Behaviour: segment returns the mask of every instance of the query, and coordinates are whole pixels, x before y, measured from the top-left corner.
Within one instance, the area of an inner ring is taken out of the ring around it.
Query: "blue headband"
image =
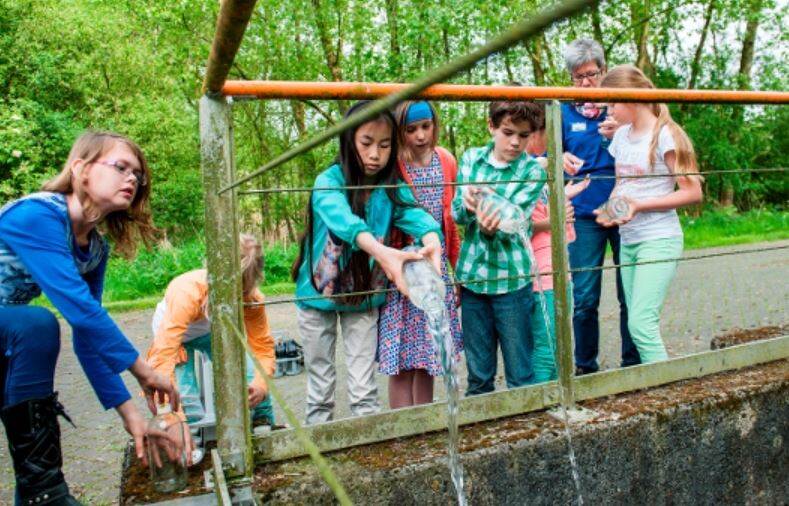
[[[424,101],[413,103],[409,108],[406,114],[405,123],[408,124],[418,121],[425,120],[433,120],[433,113],[428,103]]]

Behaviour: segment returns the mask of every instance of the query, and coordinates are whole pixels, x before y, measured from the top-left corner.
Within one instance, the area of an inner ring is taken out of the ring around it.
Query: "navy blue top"
[[[130,395],[119,374],[130,367],[138,357],[138,352],[116,325],[101,305],[104,275],[110,250],[106,242],[94,229],[87,249],[80,248],[75,241],[64,195],[58,193],[40,192],[9,203],[0,210],[0,304],[26,304],[43,291],[71,326],[73,331],[73,348],[94,390],[105,409],[115,407],[129,399]]]
[[[576,178],[583,178],[587,173],[593,177],[602,175],[614,176],[614,159],[603,144],[603,137],[598,131],[598,125],[607,118],[604,112],[597,119],[586,118],[576,110],[575,104],[569,103],[563,103],[561,107],[562,119],[562,136],[563,150],[583,159],[584,163]],[[582,192],[572,200],[576,217],[587,218],[595,218],[593,211],[608,199],[615,183],[614,177],[608,179],[592,180],[588,188]],[[567,179],[571,176],[564,174]]]

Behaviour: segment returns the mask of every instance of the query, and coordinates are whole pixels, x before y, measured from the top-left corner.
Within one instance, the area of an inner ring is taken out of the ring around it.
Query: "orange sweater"
[[[162,304],[164,310],[158,325],[154,330],[154,339],[147,353],[147,361],[156,370],[174,380],[174,369],[177,364],[185,363],[187,358],[183,342],[199,336],[190,334],[190,329],[208,328],[207,321],[204,311],[208,295],[207,273],[205,268],[184,273],[173,279],[168,286]],[[249,345],[255,356],[269,376],[273,376],[276,366],[275,359],[274,342],[263,305],[253,307],[244,307],[244,322]],[[246,298],[244,302],[263,302],[263,294],[256,290],[251,297]],[[268,392],[264,381],[255,370],[255,377],[253,383]],[[243,375],[245,364],[240,364],[239,373]]]

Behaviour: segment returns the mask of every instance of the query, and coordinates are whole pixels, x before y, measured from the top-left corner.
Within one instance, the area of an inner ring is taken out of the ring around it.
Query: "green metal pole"
[[[234,180],[235,169],[231,109],[226,98],[215,99],[205,96],[200,101],[200,136],[205,208],[206,261],[208,272],[209,296],[209,312],[211,316],[212,356],[215,390],[216,421],[218,448],[226,473],[231,483],[240,484],[251,479],[253,468],[251,434],[245,375],[245,351],[224,320],[229,319],[243,329],[239,241],[236,214],[236,191],[218,195],[215,189]]]
[[[559,101],[553,101],[546,106],[546,134],[548,143],[549,163],[548,167],[549,183],[549,201],[554,294],[555,328],[557,342],[556,355],[559,382],[563,392],[562,401],[567,409],[574,405],[574,392],[573,385],[574,369],[571,296],[568,278],[568,254],[565,230],[566,215],[565,210],[564,173],[562,165],[562,156],[563,152],[561,122],[561,107]]]

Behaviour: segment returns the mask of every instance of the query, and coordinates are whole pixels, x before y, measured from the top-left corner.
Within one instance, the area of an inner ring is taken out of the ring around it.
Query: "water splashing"
[[[453,343],[448,312],[445,303],[446,287],[440,275],[426,259],[404,263],[403,272],[409,291],[409,298],[414,305],[425,312],[428,320],[428,329],[431,336],[442,367],[447,399],[447,421],[449,437],[448,446],[449,467],[452,481],[456,491],[458,504],[463,506],[467,504],[464,488],[464,471],[459,459],[458,446],[459,433],[457,416],[458,412],[459,384],[456,359],[453,350]]]
[[[550,323],[550,315],[545,296],[542,288],[542,284],[533,249],[528,232],[528,218],[520,207],[513,204],[503,197],[491,190],[482,194],[482,201],[489,207],[488,212],[498,212],[500,220],[498,229],[504,233],[516,235],[520,238],[528,257],[534,281],[537,285],[542,315],[552,353],[556,361],[556,352],[554,342],[555,334]],[[564,388],[560,388],[560,407],[564,428],[564,432],[568,447],[568,456],[573,480],[577,496],[577,504],[581,506],[584,504],[579,470],[573,447],[569,416],[566,408],[567,402]]]

